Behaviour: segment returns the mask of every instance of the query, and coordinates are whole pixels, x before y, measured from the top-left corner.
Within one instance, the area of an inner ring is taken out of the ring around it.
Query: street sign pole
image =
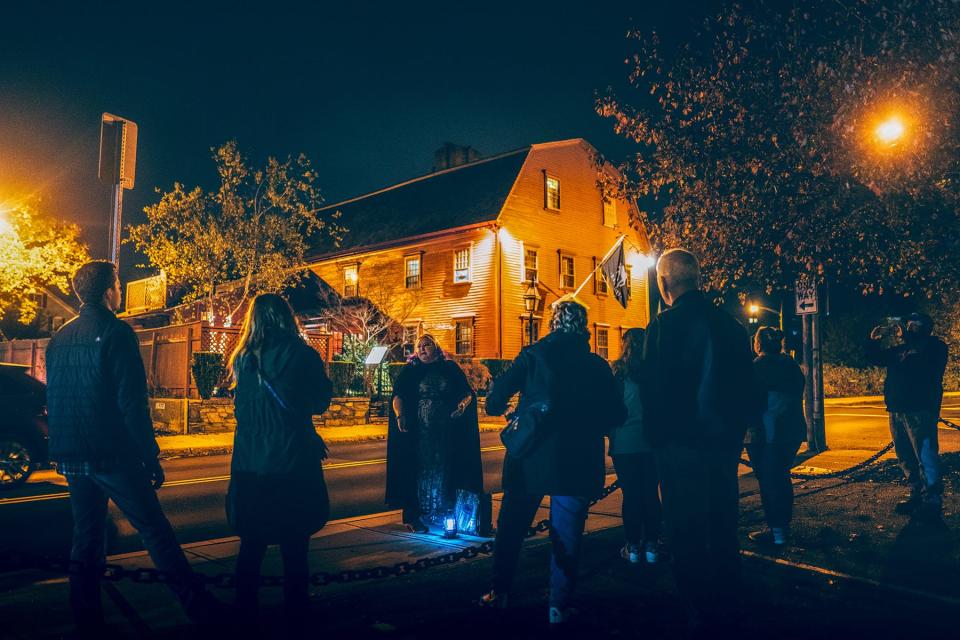
[[[109,247],[110,251],[109,256],[110,261],[119,267],[122,215],[122,197],[123,189],[121,185],[116,184],[112,186],[111,202],[112,206],[111,225],[109,239]]]
[[[803,367],[806,381],[804,395],[804,411],[807,423],[807,435],[808,451],[819,452],[827,449],[825,434],[824,403],[823,398],[822,337],[817,289],[811,277],[808,282],[798,282],[796,289],[796,313],[802,317],[803,359]]]

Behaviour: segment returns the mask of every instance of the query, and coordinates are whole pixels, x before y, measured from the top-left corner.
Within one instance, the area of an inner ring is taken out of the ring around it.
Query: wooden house
[[[618,303],[602,276],[590,280],[577,297],[587,305],[594,351],[608,359],[619,357],[622,333],[628,328],[646,326],[649,319],[649,247],[644,230],[629,226],[635,204],[622,200],[605,201],[598,180],[598,170],[614,172],[613,167],[598,168],[595,149],[582,138],[528,146],[508,153],[470,161],[326,207],[338,212],[347,231],[339,248],[315,247],[308,257],[307,266],[345,298],[366,297],[403,326],[403,346],[409,352],[417,336],[429,331],[448,353],[464,357],[512,359],[529,340],[529,314],[525,311],[524,296],[533,277],[541,298],[533,319],[535,336],[542,337],[547,332],[551,303],[576,289],[624,233],[630,295],[626,309]]]

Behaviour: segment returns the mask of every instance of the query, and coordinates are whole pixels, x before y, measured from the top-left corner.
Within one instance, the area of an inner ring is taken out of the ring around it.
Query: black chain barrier
[[[958,430],[960,430],[960,425],[957,424],[946,419],[941,416],[938,421],[949,427]]]
[[[413,562],[406,562],[363,569],[350,569],[337,572],[316,572],[310,576],[311,585],[319,587],[335,583],[340,584],[366,580],[405,576],[438,566],[447,565],[493,553],[495,547],[492,540],[456,551],[423,558]],[[208,576],[196,574],[186,578],[151,568],[128,568],[115,564],[104,564],[102,579],[113,582],[127,579],[138,584],[198,582],[216,588],[234,588],[236,584],[235,573],[224,573]],[[0,561],[4,566],[16,569],[37,569],[67,575],[80,569],[76,563],[32,554],[6,552],[0,555]],[[550,519],[544,519],[529,527],[526,537],[531,538],[550,529]],[[589,503],[591,507],[620,489],[618,479],[603,489],[600,495]],[[284,581],[282,576],[260,576],[260,586],[281,586]]]

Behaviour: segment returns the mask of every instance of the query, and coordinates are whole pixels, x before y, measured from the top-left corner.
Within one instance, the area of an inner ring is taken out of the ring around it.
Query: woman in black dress
[[[457,363],[447,358],[433,337],[428,334],[419,338],[414,355],[402,369],[395,383],[388,432],[386,503],[403,509],[403,523],[412,531],[426,533],[431,527],[444,528],[447,518],[454,518],[458,531],[474,533],[483,528],[479,505],[483,484],[475,393]]]

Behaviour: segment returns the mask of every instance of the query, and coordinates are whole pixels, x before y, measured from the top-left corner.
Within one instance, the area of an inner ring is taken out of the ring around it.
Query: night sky
[[[477,10],[458,9],[459,2],[429,7],[421,3],[352,2],[352,7],[262,2],[247,10],[238,4],[215,5],[198,0],[190,4],[152,3],[151,8],[135,8],[137,3],[92,8],[83,3],[18,3],[4,7],[0,43],[0,200],[37,193],[49,214],[79,222],[93,255],[105,254],[110,191],[96,180],[100,112],[108,111],[131,119],[140,125],[136,188],[124,193],[125,222],[139,221],[144,206],[157,200],[154,187],[168,189],[174,181],[211,186],[216,180],[208,149],[234,137],[252,161],[304,151],[316,165],[326,200],[331,203],[431,171],[433,151],[447,141],[471,145],[488,155],[543,141],[583,136],[612,158],[630,150],[593,111],[594,91],[625,81],[626,32],[631,25],[656,25],[675,34],[692,33],[704,3],[673,3],[667,8],[617,2],[477,4]],[[126,278],[140,273],[129,268],[138,260],[127,246],[122,257]]]

